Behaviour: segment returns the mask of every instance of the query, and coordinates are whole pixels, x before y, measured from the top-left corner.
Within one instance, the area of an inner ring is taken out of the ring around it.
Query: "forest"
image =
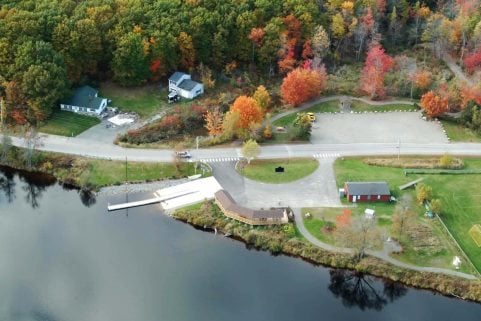
[[[112,81],[122,86],[136,86],[163,81],[175,70],[195,72],[207,83],[241,72],[258,75],[264,79],[290,77],[291,85],[283,84],[283,101],[295,105],[319,94],[320,90],[353,93],[380,100],[387,95],[421,98],[421,105],[431,117],[448,110],[458,110],[468,105],[481,120],[477,104],[481,103],[481,90],[476,86],[453,80],[453,76],[437,67],[446,54],[469,74],[476,73],[481,63],[481,12],[479,0],[444,0],[434,1],[392,0],[122,0],[2,0],[0,10],[0,95],[3,100],[2,121],[20,124],[34,124],[47,119],[58,106],[59,100],[69,95],[72,88],[80,84]],[[305,92],[304,97],[297,97],[296,77],[310,82],[318,92]],[[344,82],[351,77],[356,78],[356,88],[344,88]],[[305,70],[317,71],[315,76],[306,74]],[[245,97],[243,104],[250,105],[249,97]],[[258,123],[260,115],[251,115]]]

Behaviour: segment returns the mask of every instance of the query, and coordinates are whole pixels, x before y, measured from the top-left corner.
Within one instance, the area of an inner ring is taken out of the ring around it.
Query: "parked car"
[[[168,103],[172,103],[176,102],[180,100],[180,96],[175,92],[170,92],[168,95]]]
[[[175,153],[177,157],[184,159],[188,159],[191,158],[191,154],[189,152],[185,151],[179,151]]]

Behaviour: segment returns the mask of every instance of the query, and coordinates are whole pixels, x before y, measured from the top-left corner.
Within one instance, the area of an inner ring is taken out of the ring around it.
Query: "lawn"
[[[194,175],[194,163],[182,163],[178,172],[172,163],[153,163],[127,162],[127,180],[130,182],[151,181],[174,178],[179,178]],[[80,179],[85,181],[89,185],[97,187],[99,186],[118,185],[126,182],[126,169],[124,161],[93,160],[88,159],[87,169],[81,175]]]
[[[439,175],[414,175],[404,176],[402,169],[372,166],[367,165],[358,159],[336,160],[335,167],[339,187],[345,180],[387,180],[393,193],[399,195],[399,191],[398,186],[413,180],[421,176],[425,178],[424,183],[431,186],[433,190],[434,197],[440,199],[443,203],[443,209],[441,215],[443,221],[458,243],[474,264],[478,270],[481,270],[481,248],[478,248],[470,236],[468,232],[472,225],[481,223],[481,192],[479,188],[481,185],[481,175],[472,174],[470,175],[451,175],[447,174]],[[477,169],[481,168],[481,160],[468,158],[463,160],[467,169]]]
[[[67,136],[76,136],[91,127],[100,123],[100,121],[98,118],[77,114],[72,112],[64,111],[55,111],[52,115],[45,123],[38,128],[39,131],[44,133],[56,135]]]
[[[375,111],[379,112],[390,111],[396,111],[400,110],[403,111],[408,110],[406,111],[418,110],[418,108],[412,105],[403,104],[399,104],[385,105],[380,106],[368,104],[361,101],[359,101],[353,100],[351,106],[351,110],[355,112],[370,112]]]
[[[242,175],[253,180],[268,183],[278,184],[291,182],[305,177],[313,173],[318,168],[319,164],[315,159],[300,158],[296,159],[264,160],[253,160],[250,164],[239,170]],[[280,166],[284,167],[284,173],[279,173],[275,172],[275,168]]]
[[[477,134],[472,130],[461,125],[455,122],[446,120],[441,120],[442,124],[445,130],[447,135],[451,141],[456,142],[473,142],[477,143],[481,142],[481,136]]]
[[[157,111],[168,106],[167,99],[167,92],[164,88],[163,90],[155,86],[149,86],[133,88],[129,88],[121,87],[111,83],[103,83],[100,87],[101,96],[112,100],[111,106],[117,107],[126,112],[136,112],[140,117],[145,118],[151,116]]]

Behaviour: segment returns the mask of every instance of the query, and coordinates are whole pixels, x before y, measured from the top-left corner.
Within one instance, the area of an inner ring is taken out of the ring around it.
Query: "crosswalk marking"
[[[313,155],[314,158],[325,159],[327,159],[338,158],[342,156],[338,153],[318,153]]]
[[[241,158],[237,157],[224,157],[220,158],[214,158],[200,159],[200,161],[207,163],[225,162],[228,162],[237,161]]]

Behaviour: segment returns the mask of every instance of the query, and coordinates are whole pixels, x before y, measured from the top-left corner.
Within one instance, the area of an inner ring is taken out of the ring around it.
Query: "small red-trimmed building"
[[[389,202],[391,199],[391,195],[389,187],[386,182],[345,182],[344,188],[344,192],[346,196],[349,201],[354,203],[359,202]]]

